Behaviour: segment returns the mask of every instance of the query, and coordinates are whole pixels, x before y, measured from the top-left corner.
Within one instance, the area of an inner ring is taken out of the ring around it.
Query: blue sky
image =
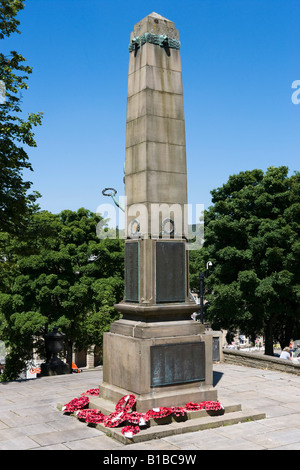
[[[23,94],[23,112],[44,112],[43,126],[36,128],[37,148],[27,150],[35,172],[24,175],[33,182],[32,188],[43,194],[39,202],[42,209],[57,213],[64,209],[76,210],[82,206],[94,212],[100,204],[110,202],[100,193],[104,187],[116,187],[119,196],[124,194],[123,175],[125,144],[129,37],[135,24],[153,11],[175,22],[180,35],[186,130],[188,179],[188,201],[192,204],[204,204],[206,208],[211,204],[211,190],[223,185],[231,174],[260,167],[264,171],[270,166],[288,165],[291,173],[299,169],[299,146],[300,106],[292,103],[292,83],[300,78],[299,56],[300,30],[300,0],[171,0],[132,2],[127,1],[77,0],[27,0],[25,9],[19,14],[21,34],[1,41],[2,51],[16,50],[26,58],[33,71],[29,81],[29,90]]]

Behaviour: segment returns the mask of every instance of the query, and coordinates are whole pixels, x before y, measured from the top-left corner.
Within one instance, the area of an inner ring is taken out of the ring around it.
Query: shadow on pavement
[[[223,375],[223,373],[222,372],[214,371],[213,372],[213,386],[215,387],[221,379]]]

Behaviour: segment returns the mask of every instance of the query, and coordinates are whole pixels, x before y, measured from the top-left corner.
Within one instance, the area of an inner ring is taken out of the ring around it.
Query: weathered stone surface
[[[134,31],[131,34],[131,39],[136,36],[140,36],[147,32],[155,34],[165,34],[175,39],[179,39],[178,31],[175,27],[174,22],[171,21],[155,12],[151,13],[137,23],[134,27]]]
[[[152,322],[132,321],[120,319],[112,324],[110,332],[124,335],[128,335],[137,338],[145,338],[147,339],[152,338],[153,334],[156,338],[164,337],[168,335],[172,336],[172,337],[204,334],[205,328],[201,323],[188,320],[179,322],[175,321],[163,322]]]
[[[145,141],[126,149],[126,171],[128,175],[148,170],[151,171],[159,171],[171,173],[186,173],[186,150],[185,145],[180,145],[158,142],[147,142]],[[152,153],[156,155],[157,158],[153,159],[147,159],[147,153]]]
[[[181,72],[181,59],[179,50],[170,50],[170,57],[164,52],[163,55],[160,47],[153,47],[153,45],[148,43],[143,45],[143,54],[136,53],[136,55],[131,53],[129,56],[129,65],[128,74],[130,75],[136,71],[134,70],[141,69],[146,66],[153,66],[162,68],[172,70],[176,72]],[[172,61],[169,60],[171,56],[172,57]]]
[[[176,194],[177,204],[186,204],[187,192],[185,182],[186,178],[182,173],[168,172],[144,171],[133,175],[128,175],[126,178],[126,182],[128,190],[127,202],[128,207],[133,204],[143,204],[147,203],[154,204],[174,204],[174,197]]]
[[[185,136],[185,129],[183,120],[150,115],[145,115],[127,123],[126,142],[126,148],[145,142],[152,142],[165,143],[182,146],[186,145]],[[148,158],[158,159],[156,155],[150,156],[148,154]],[[126,174],[127,176],[127,168],[125,165]],[[159,161],[157,163],[159,167]]]
[[[181,72],[169,69],[165,69],[157,66],[146,65],[140,69],[138,69],[129,76],[128,89],[128,98],[136,94],[145,89],[150,89],[166,93],[183,94],[182,77]],[[156,45],[150,45],[152,47],[157,47]]]
[[[141,91],[129,97],[128,96],[127,109],[127,122],[137,119],[137,118],[146,114],[151,115],[176,119],[184,120],[183,99],[183,95],[181,94],[170,93],[159,91],[152,89],[142,89]]]

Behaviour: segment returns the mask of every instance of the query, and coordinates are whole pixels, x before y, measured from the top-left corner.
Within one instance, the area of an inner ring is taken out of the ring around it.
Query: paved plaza
[[[114,451],[145,450],[188,451],[211,450],[300,450],[300,376],[274,371],[269,371],[221,363],[214,365],[214,383],[218,391],[218,401],[227,400],[241,403],[243,410],[255,409],[266,413],[266,419],[231,425],[218,428],[177,435],[140,443],[125,445],[115,441],[97,429],[93,428],[69,415],[65,415],[56,408],[58,403],[66,403],[92,388],[98,388],[102,380],[102,368],[84,371],[78,374],[50,377],[4,383],[0,383],[0,450],[109,450]]]

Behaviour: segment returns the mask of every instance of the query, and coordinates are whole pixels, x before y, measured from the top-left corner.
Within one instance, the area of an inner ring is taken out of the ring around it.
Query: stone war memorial
[[[125,241],[125,293],[123,301],[115,305],[115,309],[122,314],[122,318],[111,325],[110,331],[103,335],[103,382],[99,388],[99,395],[89,406],[111,412],[117,402],[127,395],[135,395],[135,411],[142,413],[161,407],[182,407],[191,402],[217,401],[217,390],[213,385],[212,334],[206,334],[204,325],[190,318],[192,314],[200,308],[190,297],[189,286],[189,264],[186,233],[187,175],[184,106],[179,34],[173,22],[153,12],[136,24],[130,37],[127,106],[125,170],[125,219],[128,232]]]
[[[184,228],[177,223],[178,216],[164,218],[164,213],[159,213],[159,206],[169,208],[175,205],[175,211],[182,215],[180,223],[184,223],[184,209],[187,202],[187,180],[184,109],[179,37],[173,22],[153,13],[138,23],[133,31],[129,48],[129,59],[125,171],[126,223],[129,233],[125,245],[125,300],[114,307],[122,314],[122,319],[113,323],[109,333],[104,334],[103,381],[100,393],[103,398],[116,402],[129,392],[136,396],[136,410],[143,412],[155,407],[166,406],[181,406],[190,401],[216,400],[218,394],[212,386],[212,349],[211,336],[205,336],[203,325],[191,319],[191,315],[198,307],[189,298],[188,261]]]

